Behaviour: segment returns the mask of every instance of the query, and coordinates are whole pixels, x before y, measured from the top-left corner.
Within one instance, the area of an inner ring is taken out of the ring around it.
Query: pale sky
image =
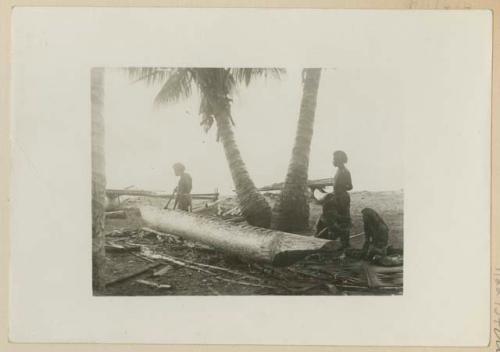
[[[193,178],[193,193],[213,192],[217,187],[222,194],[231,192],[233,185],[221,143],[215,141],[215,128],[205,135],[199,124],[199,97],[195,89],[192,97],[167,106],[155,107],[152,101],[161,86],[148,86],[142,82],[132,83],[124,69],[107,69],[105,80],[106,157],[107,188],[121,188],[131,186],[140,189],[170,191],[177,185],[171,166],[176,161],[184,163]],[[403,144],[404,102],[410,93],[403,89],[401,71],[392,69],[388,70],[366,66],[357,69],[337,67],[323,70],[320,85],[310,159],[309,179],[332,177],[335,171],[331,163],[333,151],[339,149],[346,151],[349,157],[348,167],[352,175],[354,191],[369,190],[394,190],[403,188],[404,177],[403,162]],[[254,80],[248,87],[241,86],[234,98],[232,114],[236,124],[235,134],[242,156],[257,187],[284,181],[295,135],[302,93],[301,68],[287,68],[287,74],[279,80],[272,78]]]

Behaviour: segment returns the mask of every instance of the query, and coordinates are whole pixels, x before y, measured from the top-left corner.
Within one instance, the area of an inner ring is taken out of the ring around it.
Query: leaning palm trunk
[[[271,222],[271,209],[264,197],[258,192],[250,177],[237,147],[232,129],[231,104],[230,94],[235,88],[237,83],[249,84],[253,77],[271,74],[279,76],[281,69],[217,68],[172,68],[160,69],[144,68],[142,69],[130,69],[129,71],[133,77],[149,82],[164,81],[163,86],[154,101],[159,104],[173,102],[191,95],[192,85],[197,86],[201,93],[200,114],[202,118],[201,124],[207,132],[216,120],[218,140],[222,141],[241,209],[244,216],[251,225],[262,227],[269,227]]]
[[[102,273],[104,264],[104,216],[105,194],[105,171],[104,148],[104,131],[103,108],[103,95],[104,73],[102,68],[94,68],[91,72],[91,98],[92,142],[92,276],[94,293],[103,287]]]
[[[309,214],[308,189],[307,185],[310,148],[313,134],[314,120],[317,99],[317,95],[321,73],[321,69],[317,68],[304,69],[304,76],[303,93],[294,147],[285,182],[284,188],[281,194],[277,207],[278,215],[276,223],[276,227],[280,230],[285,231],[300,231],[308,228],[309,218]]]
[[[224,114],[215,118],[217,125],[218,133],[222,143],[231,174],[234,183],[240,206],[243,215],[250,225],[267,228],[269,228],[271,223],[271,208],[265,199],[257,190],[249,174],[243,161],[239,150],[235,141],[230,119],[228,114]]]

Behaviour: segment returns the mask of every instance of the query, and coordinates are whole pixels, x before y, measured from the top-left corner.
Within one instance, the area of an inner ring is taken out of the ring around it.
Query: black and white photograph
[[[93,68],[91,73],[93,198],[94,295],[401,295],[403,291],[403,209],[404,205],[401,106],[383,104],[398,91],[397,79],[392,87],[376,89],[380,78],[391,79],[390,73],[336,68],[133,67],[129,68]]]
[[[492,90],[493,12],[483,9],[396,9],[88,7],[19,7],[13,11],[10,140],[9,247],[9,339],[17,343],[83,343],[163,345],[232,345],[343,346],[486,346],[491,336],[491,303],[492,203]]]

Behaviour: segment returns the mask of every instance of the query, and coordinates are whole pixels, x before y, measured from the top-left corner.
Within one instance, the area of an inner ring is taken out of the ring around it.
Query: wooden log
[[[276,266],[288,266],[310,254],[326,250],[336,250],[339,244],[335,242],[316,238],[309,236],[304,236],[245,225],[232,224],[216,218],[206,217],[186,212],[161,209],[150,206],[141,206],[140,212],[144,221],[151,227],[160,231],[174,234],[186,239],[203,243],[228,254],[255,261],[269,263]]]
[[[160,198],[169,199],[175,197],[171,194],[165,194],[152,191],[143,190],[121,189],[107,189],[106,194],[109,199],[113,199],[119,196],[139,196],[155,198]],[[219,193],[198,193],[196,194],[191,194],[191,199],[199,199],[203,200],[203,199],[216,201],[219,197]]]
[[[323,179],[309,180],[307,184],[309,188],[314,189],[322,189],[326,187],[334,185],[333,184],[333,179],[331,178],[327,178]],[[282,190],[284,186],[284,182],[279,182],[281,183],[274,183],[274,184],[258,188],[259,191],[273,191]]]

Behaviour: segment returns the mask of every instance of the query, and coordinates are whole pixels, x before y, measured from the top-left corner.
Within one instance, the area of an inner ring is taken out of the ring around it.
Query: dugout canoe
[[[176,235],[189,240],[200,242],[228,254],[249,260],[267,263],[277,266],[288,266],[310,254],[328,250],[336,250],[339,246],[338,242],[320,239],[310,236],[305,236],[246,225],[227,223],[229,222],[213,217],[203,216],[187,212],[161,209],[150,206],[139,207],[142,218],[150,227],[163,232]]]

